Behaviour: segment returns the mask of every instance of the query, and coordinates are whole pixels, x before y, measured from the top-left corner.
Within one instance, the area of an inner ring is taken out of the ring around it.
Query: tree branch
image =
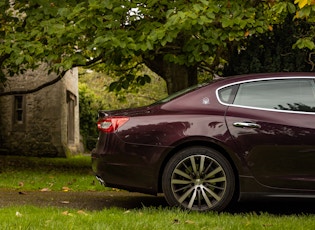
[[[44,88],[54,84],[61,80],[65,75],[66,71],[64,71],[54,79],[48,82],[42,84],[35,88],[27,90],[16,90],[5,92],[0,92],[0,96],[4,96],[20,94],[30,94],[38,91]]]
[[[0,92],[0,97],[3,96],[13,95],[20,94],[30,94],[38,91],[44,88],[52,85],[56,83],[62,79],[66,73],[68,71],[62,71],[56,78],[48,82],[42,84],[35,88],[27,90],[16,90],[4,92]],[[88,62],[87,62],[85,66],[88,66],[94,64],[99,61],[103,58],[103,55],[101,55],[99,56]],[[79,67],[79,64],[78,66],[74,66],[73,68],[75,67]]]

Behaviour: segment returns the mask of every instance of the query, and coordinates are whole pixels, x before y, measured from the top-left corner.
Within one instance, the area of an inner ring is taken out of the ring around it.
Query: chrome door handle
[[[232,124],[234,125],[233,126],[237,127],[248,128],[260,128],[262,127],[258,124],[249,122],[236,122]]]

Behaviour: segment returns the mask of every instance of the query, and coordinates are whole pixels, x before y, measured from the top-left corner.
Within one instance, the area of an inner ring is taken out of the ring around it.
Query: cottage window
[[[13,125],[15,130],[20,130],[24,128],[25,126],[25,96],[21,95],[16,95],[15,97],[14,95],[13,113]]]
[[[74,143],[75,139],[75,110],[76,102],[77,100],[75,95],[69,91],[67,91],[67,96],[68,114],[67,129],[68,143]]]

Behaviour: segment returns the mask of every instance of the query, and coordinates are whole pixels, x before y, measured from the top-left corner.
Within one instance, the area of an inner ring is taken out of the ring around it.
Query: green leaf
[[[126,80],[130,82],[134,81],[135,77],[133,74],[129,74],[125,77],[126,79]]]
[[[202,50],[205,52],[209,51],[209,46],[207,44],[203,44],[202,46]]]
[[[233,21],[231,19],[227,18],[222,18],[221,23],[222,23],[222,27],[225,28],[230,26],[233,25]]]
[[[24,56],[20,56],[15,60],[15,64],[18,65],[22,64],[24,60]]]
[[[315,45],[313,41],[307,40],[303,42],[305,43],[304,44],[305,48],[307,48],[311,50],[313,50],[315,47]]]
[[[119,83],[115,81],[116,82],[112,82],[109,86],[109,91],[113,91],[117,90],[117,89],[119,85]]]
[[[25,60],[29,63],[31,64],[34,63],[34,58],[33,60],[32,56],[28,55],[25,55]]]
[[[287,7],[286,2],[281,2],[277,4],[274,4],[272,8],[272,9],[275,13],[279,15],[280,14],[285,10],[286,10]]]
[[[259,33],[263,33],[264,31],[265,30],[261,27],[257,27],[259,28],[256,28],[256,31]]]
[[[290,2],[288,2],[288,5],[287,5],[289,13],[293,14],[294,13],[296,12],[296,8],[294,4]]]
[[[198,4],[194,4],[193,7],[194,10],[198,12],[203,10],[204,9],[202,5]]]
[[[209,11],[206,13],[206,16],[210,19],[215,19],[215,14],[213,12]]]
[[[128,89],[129,85],[129,81],[125,80],[121,83],[123,84],[121,84],[123,89]]]
[[[153,50],[153,45],[151,41],[149,40],[146,41],[147,49],[149,50]]]
[[[160,28],[160,29],[155,30],[155,35],[156,33],[157,39],[161,40],[159,39],[162,39],[165,35],[165,30]]]
[[[315,43],[311,40],[309,39],[311,38],[302,38],[304,39],[299,39],[293,46],[293,48],[297,48],[302,49],[307,48],[311,50],[314,50],[315,48]]]
[[[152,82],[151,81],[151,79],[149,75],[145,74],[144,76],[144,80],[148,83]]]
[[[70,10],[67,8],[62,8],[58,9],[58,14],[63,17],[67,17],[70,13]]]

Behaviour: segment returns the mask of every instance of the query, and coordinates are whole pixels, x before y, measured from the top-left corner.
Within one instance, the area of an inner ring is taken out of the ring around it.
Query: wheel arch
[[[158,180],[158,191],[162,193],[162,175],[168,161],[178,152],[184,149],[192,147],[198,147],[196,146],[210,148],[222,154],[229,162],[233,170],[235,179],[235,190],[233,200],[238,199],[240,193],[240,189],[239,172],[235,163],[231,156],[226,150],[226,149],[217,143],[211,141],[201,140],[193,140],[195,141],[190,141],[182,143],[178,145],[169,152],[168,153],[164,159],[162,163],[159,171]]]

